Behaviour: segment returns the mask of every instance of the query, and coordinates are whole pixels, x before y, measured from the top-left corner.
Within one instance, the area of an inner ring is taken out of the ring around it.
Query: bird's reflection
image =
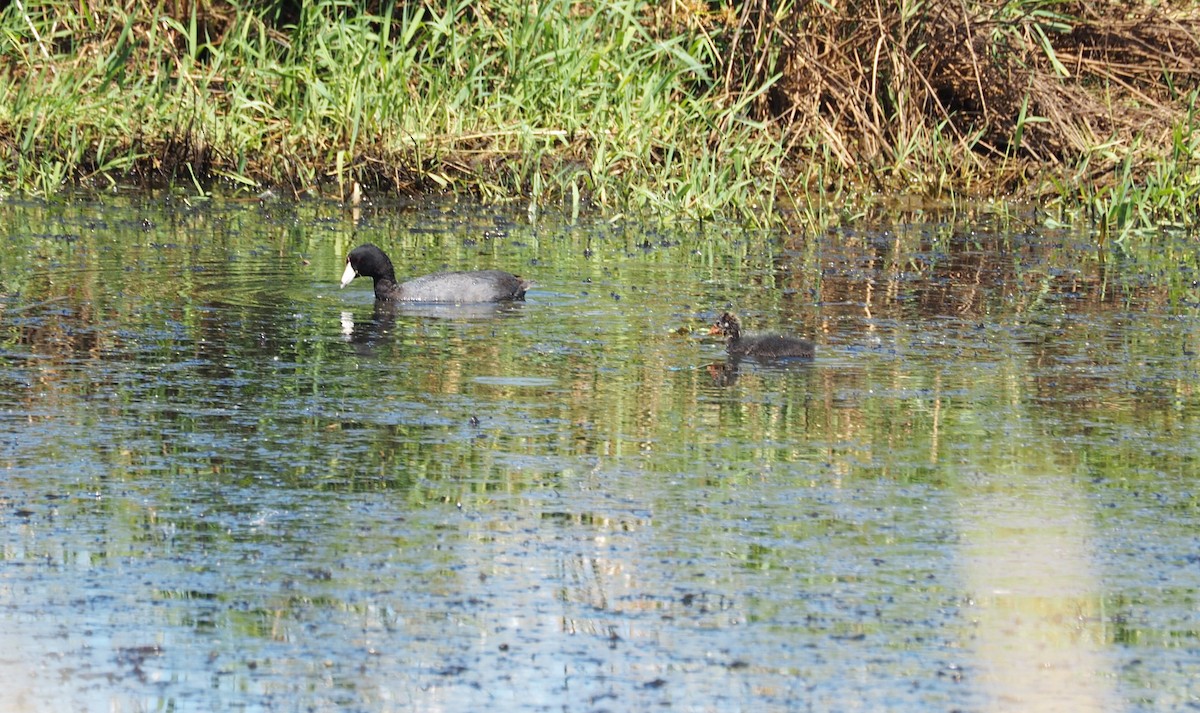
[[[746,358],[730,355],[727,360],[710,363],[706,368],[714,386],[721,387],[730,387],[735,385],[743,374],[743,363],[750,363],[749,371],[752,375],[757,374],[765,378],[788,377],[792,374],[806,374],[813,363],[809,358]]]
[[[354,347],[354,351],[361,355],[370,355],[380,340],[393,333],[396,319],[396,310],[391,306],[385,303],[376,303],[370,316],[356,321],[350,311],[343,311],[341,315],[341,328],[344,338]]]
[[[713,362],[707,366],[707,370],[715,386],[722,387],[727,387],[735,384],[739,375],[739,361],[735,359],[730,359],[729,361],[721,362]]]
[[[524,303],[518,302],[458,304],[440,303],[403,303],[376,301],[371,316],[356,320],[352,311],[343,311],[340,316],[341,330],[346,341],[353,345],[358,354],[369,355],[379,342],[388,341],[395,330],[397,317],[408,317],[424,320],[485,320],[519,313]]]

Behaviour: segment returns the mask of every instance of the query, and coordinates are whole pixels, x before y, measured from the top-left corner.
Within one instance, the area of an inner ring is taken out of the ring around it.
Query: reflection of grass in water
[[[891,231],[849,230],[808,238],[712,229],[679,235],[656,226],[600,224],[561,231],[546,219],[534,225],[491,211],[475,216],[436,211],[401,213],[369,209],[358,223],[306,221],[304,210],[281,230],[256,210],[241,212],[215,205],[199,210],[132,209],[153,227],[90,208],[1,207],[12,251],[0,256],[0,269],[26,282],[25,300],[55,300],[54,330],[5,325],[5,342],[73,359],[123,359],[165,364],[219,378],[216,395],[279,409],[281,430],[301,429],[300,453],[323,453],[322,441],[360,442],[355,422],[383,446],[398,437],[386,427],[422,421],[423,411],[381,419],[331,415],[347,404],[370,403],[355,378],[370,378],[381,393],[422,395],[422,409],[444,409],[427,427],[456,448],[472,442],[462,423],[495,407],[504,415],[485,440],[533,456],[545,449],[574,457],[655,454],[654,468],[680,468],[699,453],[714,463],[750,464],[750,478],[763,465],[830,462],[838,478],[881,477],[932,483],[945,479],[946,445],[971,434],[955,425],[1004,401],[1097,403],[1116,419],[1150,419],[1194,396],[1183,376],[1135,381],[1137,365],[1151,355],[1165,364],[1196,341],[1186,329],[1126,329],[1114,336],[1108,315],[1123,309],[1169,310],[1188,299],[1194,253],[1170,241],[1153,250],[1129,245],[1103,248],[1074,233],[1022,234],[1020,216],[965,223],[909,224]],[[495,317],[454,319],[401,313],[364,355],[359,377],[339,370],[344,348],[335,317],[348,308],[356,323],[371,324],[372,310],[361,294],[332,288],[346,246],[369,239],[388,246],[407,275],[451,268],[506,267],[534,278],[542,289],[518,310]],[[817,337],[819,358],[813,368],[775,369],[747,365],[730,375],[721,346],[698,335],[726,304],[743,311],[764,329]],[[78,389],[77,381],[46,377],[40,389]],[[413,482],[379,464],[371,478]],[[192,398],[207,408],[210,395],[164,393],[161,398]],[[158,371],[129,395],[175,376]],[[70,243],[34,237],[65,232],[80,236]],[[436,481],[454,468],[427,464]],[[221,295],[226,282],[239,291],[235,300]],[[391,463],[420,461],[415,450]],[[268,241],[271,254],[248,259]],[[324,406],[304,414],[305,398]],[[867,395],[865,384],[892,384]],[[949,358],[939,371],[922,367]],[[37,255],[33,268],[18,256]],[[279,304],[293,315],[276,319]],[[336,250],[320,241],[331,234]]]

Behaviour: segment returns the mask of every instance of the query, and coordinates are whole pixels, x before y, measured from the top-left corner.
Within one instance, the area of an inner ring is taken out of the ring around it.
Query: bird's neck
[[[382,276],[374,277],[374,291],[377,299],[386,299],[397,289],[397,283],[393,277]]]

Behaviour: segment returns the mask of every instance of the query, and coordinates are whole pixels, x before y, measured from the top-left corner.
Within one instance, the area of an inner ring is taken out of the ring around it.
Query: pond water
[[[566,220],[453,204],[375,206],[352,213],[327,203],[187,202],[150,196],[94,202],[0,204],[0,710],[73,710],[766,711],[1190,710],[1200,706],[1199,456],[1200,314],[1194,241],[1164,233],[1145,254],[1080,231],[1048,231],[1021,217],[907,215],[887,228],[753,232],[718,225]],[[403,277],[443,269],[507,268],[537,282],[525,302],[493,308],[375,310],[368,279],[338,290],[345,252],[362,241],[384,246]],[[747,327],[815,338],[813,362],[732,363],[706,329],[725,308],[735,308]]]

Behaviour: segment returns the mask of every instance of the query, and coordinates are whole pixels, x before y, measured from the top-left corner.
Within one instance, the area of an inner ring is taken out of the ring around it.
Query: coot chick
[[[375,300],[393,302],[466,303],[481,303],[524,299],[526,291],[532,283],[507,272],[496,270],[445,272],[423,276],[401,283],[397,283],[392,263],[386,254],[374,244],[364,244],[355,248],[348,254],[341,284],[343,288],[358,276],[368,276],[374,279]]]
[[[811,341],[779,335],[742,336],[740,320],[732,313],[724,312],[710,330],[711,335],[724,335],[726,339],[726,350],[732,357],[739,358],[746,357],[771,360],[789,358],[810,359],[814,358],[815,344]]]

